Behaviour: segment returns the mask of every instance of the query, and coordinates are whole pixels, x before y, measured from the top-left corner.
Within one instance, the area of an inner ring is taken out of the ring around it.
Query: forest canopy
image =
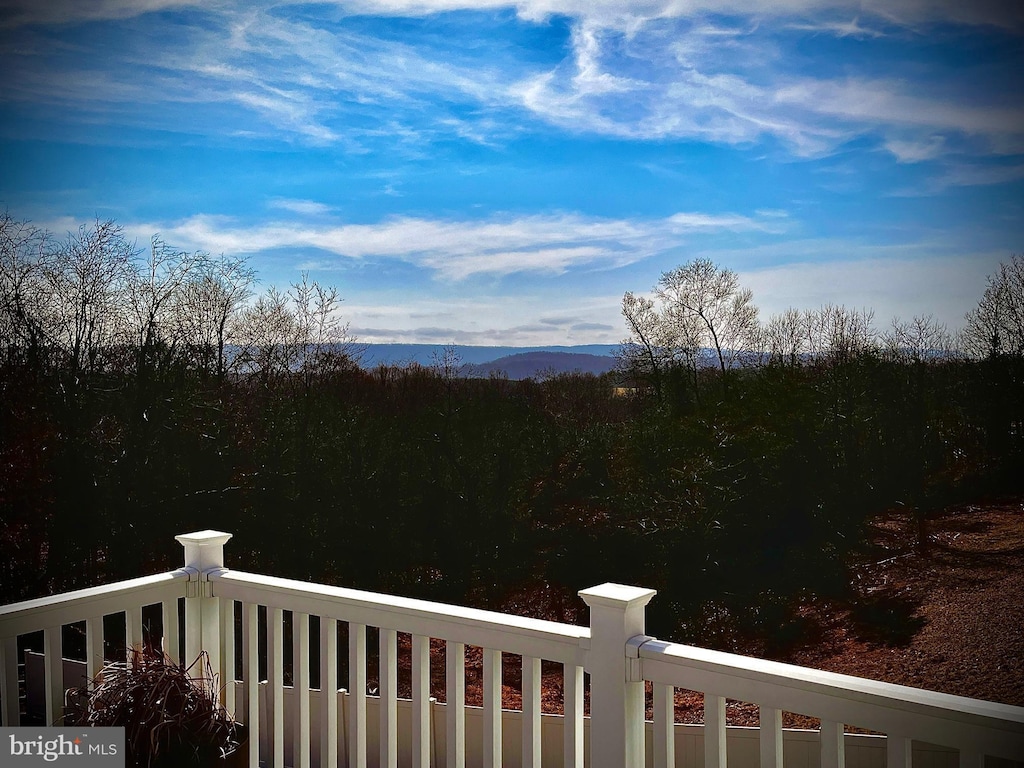
[[[340,292],[303,276],[291,286],[257,292],[257,275],[246,259],[177,250],[157,237],[140,250],[113,221],[96,221],[60,239],[5,214],[0,221],[0,423],[0,507],[4,560],[0,564],[0,599],[6,602],[176,567],[173,535],[207,527],[235,533],[228,562],[263,573],[577,620],[576,590],[609,580],[659,589],[649,620],[653,632],[723,648],[741,636],[779,640],[808,601],[858,599],[847,569],[868,551],[864,527],[873,516],[896,507],[912,511],[927,546],[926,516],[951,504],[1020,490],[1024,469],[1024,259],[1013,255],[993,277],[959,335],[922,316],[876,332],[871,312],[838,306],[792,309],[761,321],[753,297],[732,271],[699,259],[666,273],[650,295],[624,294],[626,333],[617,370],[607,376],[559,375],[525,381],[462,378],[457,360],[444,356],[434,365],[360,367],[357,344],[339,315]]]

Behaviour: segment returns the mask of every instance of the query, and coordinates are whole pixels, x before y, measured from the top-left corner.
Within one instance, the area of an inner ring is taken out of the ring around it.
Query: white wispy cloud
[[[953,165],[935,181],[936,187],[940,190],[953,186],[983,186],[1009,183],[1024,179],[1024,164],[1017,163],[1011,165],[985,166],[961,164]]]
[[[806,78],[777,90],[773,96],[779,104],[819,114],[837,117],[847,121],[882,126],[893,124],[899,126],[913,125],[931,129],[958,131],[966,134],[988,136],[1003,142],[1024,139],[1024,105],[999,103],[977,105],[951,98],[928,98],[912,94],[905,82],[875,79],[816,80]],[[1023,141],[1017,150],[1024,148]]]
[[[946,164],[940,172],[915,185],[898,188],[888,193],[889,197],[926,197],[942,195],[952,188],[965,187],[990,186],[1015,183],[1024,180],[1024,164],[1018,163],[1011,164],[969,163],[954,161]]]
[[[482,220],[452,220],[398,217],[372,224],[320,223],[281,221],[249,227],[223,216],[200,215],[162,226],[153,224],[139,225],[139,230],[160,231],[165,239],[181,247],[244,255],[278,249],[315,249],[341,260],[396,259],[419,266],[444,279],[459,281],[476,275],[561,274],[571,269],[627,265],[686,242],[687,235],[710,232],[781,232],[787,222],[777,215],[767,217],[683,212],[663,219],[609,219],[570,214],[519,216],[495,216]],[[325,270],[346,264],[319,257],[304,261],[302,267]]]
[[[333,209],[328,205],[317,201],[301,199],[287,199],[280,198],[269,201],[268,205],[272,208],[284,210],[303,215],[321,215],[330,213]]]
[[[185,14],[187,34],[167,41],[146,25],[156,12],[192,8],[185,0],[62,0],[46,3],[0,0],[8,26],[138,18],[134,33],[124,50],[98,50],[85,67],[35,51],[6,51],[2,61],[12,74],[0,87],[4,99],[38,100],[92,112],[112,104],[212,104],[237,106],[243,113],[222,125],[213,120],[197,129],[234,135],[275,135],[313,144],[343,144],[354,151],[366,151],[365,144],[393,137],[408,151],[451,137],[493,147],[539,122],[565,131],[640,141],[690,139],[746,147],[771,138],[803,157],[827,153],[856,136],[877,135],[901,162],[918,162],[938,157],[938,143],[955,134],[984,142],[979,152],[1016,153],[1024,151],[1024,108],[1015,96],[992,88],[988,94],[921,89],[921,74],[909,69],[886,80],[853,70],[841,79],[792,71],[782,35],[825,34],[871,40],[880,25],[913,31],[944,21],[1018,29],[1024,24],[1024,6],[993,2],[965,3],[814,0],[715,0],[362,0],[337,4],[337,14],[424,16],[455,10],[481,12],[511,8],[527,23],[545,23],[557,14],[571,20],[566,56],[553,67],[518,59],[513,49],[469,49],[419,40],[404,41],[342,24],[328,13],[293,12],[290,2],[207,3]],[[159,122],[162,110],[121,111],[117,120]],[[164,120],[180,125],[181,111],[170,110]]]
[[[926,154],[921,150],[952,134],[985,141],[984,151],[1003,153],[1024,152],[1024,105],[1003,91],[975,87],[967,100],[962,88],[946,91],[930,81],[925,89],[919,72],[911,79],[848,75],[842,78],[815,76],[788,70],[769,29],[696,25],[671,27],[677,34],[667,35],[662,24],[653,22],[635,30],[594,29],[588,22],[579,22],[573,35],[574,66],[562,65],[523,80],[514,91],[524,107],[537,117],[566,129],[640,140],[693,139],[728,144],[750,144],[772,136],[802,156],[824,153],[857,136],[880,133],[887,137],[886,145],[901,161],[931,159],[938,150]]]
[[[36,0],[0,0],[0,28],[36,24],[60,24],[87,21],[126,19],[149,13],[205,5],[201,0],[47,0],[43,3]]]
[[[184,123],[195,130],[216,134],[285,137],[312,144],[344,144],[359,151],[361,139],[395,135],[395,127],[416,123],[402,138],[411,142],[455,135],[485,144],[491,135],[508,135],[511,131],[483,114],[473,124],[450,111],[456,105],[467,104],[484,111],[510,104],[498,64],[448,49],[437,50],[339,26],[329,18],[312,20],[288,13],[287,3],[224,4],[206,5],[185,15],[171,38],[159,17],[146,17],[147,7],[141,4],[134,15],[129,4],[58,4],[45,15],[34,16],[30,7],[8,2],[35,24],[68,24],[96,19],[118,20],[136,15],[122,46],[90,50],[90,42],[79,43],[70,51],[54,50],[52,37],[41,36],[34,27],[0,43],[0,63],[9,74],[0,83],[0,99],[58,105],[71,113],[101,113],[122,123],[177,129]],[[240,109],[228,117],[222,110],[212,117],[191,109],[185,121],[177,105],[234,105]],[[125,110],[120,105],[172,106],[168,109]],[[185,5],[153,2],[153,9],[175,9]]]
[[[813,23],[804,22],[787,24],[784,28],[814,33],[818,32],[831,34],[839,37],[872,38],[883,37],[886,33],[870,27],[862,25],[858,17],[847,21],[828,21]]]
[[[944,21],[1018,28],[1024,24],[1024,11],[1017,4],[991,0],[964,3],[959,0],[781,0],[381,0],[344,0],[344,6],[357,12],[399,15],[422,15],[455,10],[513,8],[523,19],[544,20],[554,15],[590,18],[606,24],[627,27],[640,21],[659,18],[698,17],[711,14],[744,15],[766,18],[793,16],[804,17],[826,13],[856,21],[865,16],[873,16],[904,25]]]
[[[927,137],[904,139],[892,137],[886,140],[884,146],[900,163],[915,163],[933,159],[940,156],[947,150],[946,139],[940,135],[932,135]]]
[[[1024,11],[1019,4],[988,0],[965,3],[959,0],[761,0],[570,0],[333,0],[346,13],[400,16],[423,16],[454,11],[512,9],[524,20],[543,21],[555,15],[594,19],[608,25],[629,26],[650,19],[706,16],[710,14],[747,15],[763,18],[784,17],[810,17],[824,13],[843,19],[822,27],[840,34],[860,29],[861,17],[871,16],[906,25],[945,21],[1019,28],[1024,22]],[[170,9],[210,6],[200,0],[9,0],[2,0],[0,6],[7,25],[122,19]],[[250,5],[281,6],[292,4],[295,0],[254,2]]]

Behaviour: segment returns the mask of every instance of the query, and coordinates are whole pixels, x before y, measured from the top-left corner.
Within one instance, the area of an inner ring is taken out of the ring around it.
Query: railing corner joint
[[[631,637],[626,643],[625,651],[626,659],[626,682],[634,683],[643,682],[642,660],[640,657],[640,648],[646,643],[657,640],[656,638],[643,634]]]

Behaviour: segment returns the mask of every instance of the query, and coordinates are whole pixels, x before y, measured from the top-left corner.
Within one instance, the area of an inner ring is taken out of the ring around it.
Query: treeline
[[[2,229],[2,335],[0,436],[1,600],[5,602],[176,567],[180,554],[169,544],[176,533],[207,528],[231,531],[230,564],[259,572],[578,621],[576,590],[609,580],[658,588],[649,623],[653,632],[720,648],[753,634],[779,643],[798,627],[800,610],[808,601],[852,599],[846,566],[865,551],[864,522],[897,505],[917,512],[918,520],[950,503],[1022,489],[1022,357],[1004,341],[986,356],[895,353],[881,344],[856,345],[843,354],[745,356],[718,368],[690,367],[685,351],[662,344],[625,344],[621,371],[604,377],[558,376],[539,381],[459,378],[457,361],[445,355],[433,366],[360,368],[336,313],[337,293],[308,281],[254,298],[255,275],[244,261],[177,252],[158,241],[140,254],[114,225],[103,221],[58,241],[7,217]]]

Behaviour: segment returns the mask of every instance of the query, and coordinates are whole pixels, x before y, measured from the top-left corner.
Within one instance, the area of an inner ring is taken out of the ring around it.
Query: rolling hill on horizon
[[[614,354],[620,345],[598,344],[563,346],[485,346],[426,344],[387,344],[370,343],[357,345],[364,351],[359,361],[362,368],[372,368],[378,365],[400,365],[414,363],[430,366],[442,360],[446,349],[452,349],[459,363],[465,366],[483,366],[506,358],[533,353],[552,353],[558,355],[607,358],[609,367],[614,364]],[[597,365],[593,361],[584,364],[579,361],[574,365],[569,359],[555,358],[570,366],[564,373],[578,368],[586,370],[586,365]]]
[[[504,374],[510,379],[515,380],[568,373],[590,373],[598,376],[615,368],[616,358],[610,355],[599,355],[584,353],[540,350],[507,355],[483,364],[471,364],[463,367],[462,375],[468,377],[487,377],[491,375]]]

